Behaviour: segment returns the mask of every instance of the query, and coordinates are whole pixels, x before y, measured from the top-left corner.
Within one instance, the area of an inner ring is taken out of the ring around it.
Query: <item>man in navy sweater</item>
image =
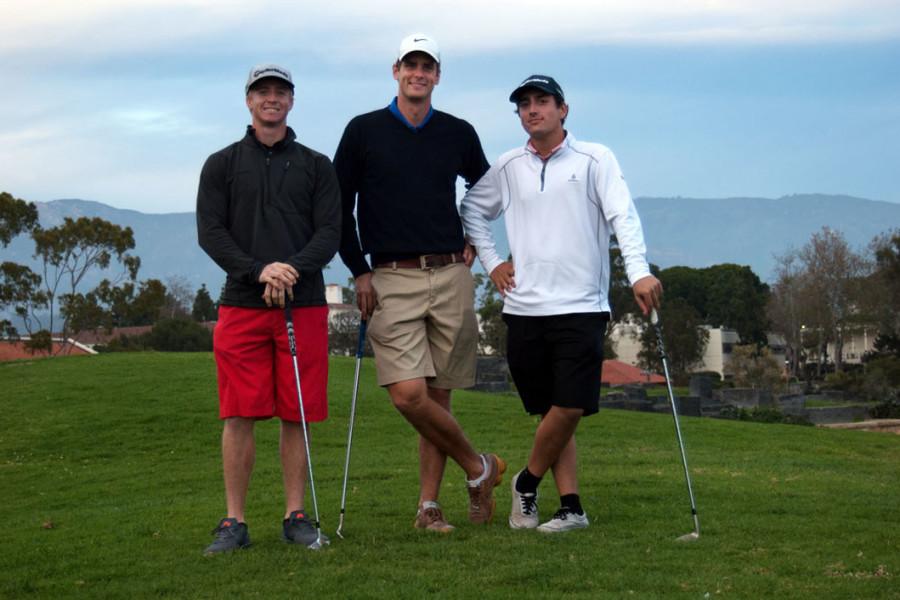
[[[501,481],[506,465],[496,454],[477,454],[450,410],[451,390],[474,385],[477,326],[474,310],[474,286],[469,267],[474,259],[473,249],[465,244],[455,194],[457,176],[462,176],[470,188],[489,168],[475,130],[468,123],[431,107],[431,95],[440,78],[440,54],[436,42],[427,35],[415,34],[403,39],[392,70],[399,92],[388,107],[355,117],[346,128],[333,161],[341,188],[343,212],[340,256],[355,278],[358,305],[364,319],[369,319],[368,331],[375,354],[378,384],[386,387],[395,407],[419,433],[420,491],[415,527],[444,533],[452,530],[437,501],[448,455],[465,471],[470,499],[469,519],[476,524],[491,521],[494,509],[493,488]]]

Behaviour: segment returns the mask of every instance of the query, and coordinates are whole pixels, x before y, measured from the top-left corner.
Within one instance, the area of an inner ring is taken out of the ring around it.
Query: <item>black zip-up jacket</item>
[[[257,140],[251,126],[243,139],[211,155],[201,171],[196,210],[200,246],[228,274],[220,304],[245,307],[266,307],[262,297],[265,287],[258,279],[265,266],[272,262],[286,262],[299,271],[300,279],[293,289],[293,306],[313,306],[326,304],[322,270],[336,253],[340,239],[341,205],[339,188],[333,166],[327,157],[295,141],[295,133],[288,127],[286,138],[269,148]]]

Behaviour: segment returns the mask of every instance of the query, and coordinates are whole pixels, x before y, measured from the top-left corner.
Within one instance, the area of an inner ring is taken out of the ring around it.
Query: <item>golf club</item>
[[[313,467],[308,439],[308,433],[303,402],[297,356],[296,343],[292,318],[291,308],[288,304],[284,310],[290,353],[292,357],[293,367],[297,391],[303,437],[308,469],[309,481],[315,516],[315,525],[318,539],[307,547],[317,551],[330,542],[322,536],[313,473]]]
[[[345,515],[347,486],[352,443],[356,410],[361,362],[363,355],[366,335],[367,321],[361,318],[359,329],[358,343],[356,355],[356,362],[349,425],[343,482],[339,521],[339,524],[336,531],[337,536],[343,539],[342,530]]]
[[[679,422],[678,412],[671,383],[659,316],[656,309],[651,309],[650,321],[656,332],[658,349],[664,372],[670,404],[671,404],[677,437],[680,449],[687,487],[690,499],[691,509],[694,525],[694,531],[679,537],[676,541],[693,541],[698,539],[700,534],[699,520],[692,488],[687,459]]]

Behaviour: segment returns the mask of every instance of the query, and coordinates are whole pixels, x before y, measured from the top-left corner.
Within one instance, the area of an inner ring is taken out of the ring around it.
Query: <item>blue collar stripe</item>
[[[394,97],[388,108],[395,118],[396,118],[408,128],[414,132],[418,132],[424,128],[430,120],[434,113],[433,107],[430,107],[428,112],[420,125],[416,126],[410,123],[400,111],[398,105],[397,97]]]

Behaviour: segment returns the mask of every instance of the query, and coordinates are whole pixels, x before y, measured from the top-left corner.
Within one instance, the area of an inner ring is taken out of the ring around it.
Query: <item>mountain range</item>
[[[878,234],[900,226],[900,204],[839,195],[799,194],[774,199],[752,198],[698,199],[694,198],[635,198],[644,228],[649,261],[663,268],[677,265],[700,267],[723,263],[748,264],[763,281],[772,279],[776,256],[804,245],[813,233],[825,226],[841,231],[852,247],[862,249]],[[37,203],[42,227],[51,227],[62,222],[65,217],[99,217],[133,229],[136,243],[133,253],[141,257],[140,279],[156,278],[164,281],[171,276],[182,276],[196,289],[205,283],[215,298],[224,280],[224,274],[197,245],[195,213],[152,214],[116,208],[97,202],[75,199],[63,199]],[[20,235],[2,252],[2,259],[37,266],[32,258],[33,244],[29,238]],[[346,284],[350,275],[337,256],[325,272],[326,282]],[[506,255],[508,246],[504,229],[498,220],[494,227],[499,249]],[[83,289],[93,286],[101,277],[97,275],[84,283]]]

